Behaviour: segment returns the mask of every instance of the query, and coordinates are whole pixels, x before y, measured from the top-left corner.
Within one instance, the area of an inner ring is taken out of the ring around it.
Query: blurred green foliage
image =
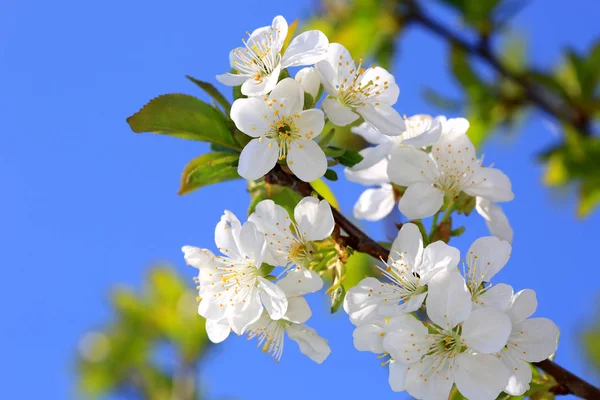
[[[172,267],[160,266],[151,269],[144,283],[144,291],[139,294],[127,287],[117,287],[111,293],[111,304],[116,319],[97,330],[86,333],[80,341],[77,368],[79,376],[79,390],[86,398],[94,398],[113,393],[131,393],[152,400],[199,400],[196,366],[206,353],[209,344],[204,325],[204,319],[196,314],[196,295],[177,274]],[[176,364],[173,370],[168,370],[158,362],[156,350],[165,346],[175,354]]]

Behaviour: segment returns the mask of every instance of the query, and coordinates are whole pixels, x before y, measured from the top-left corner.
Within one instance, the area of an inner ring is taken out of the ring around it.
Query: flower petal
[[[278,79],[280,74],[281,68],[279,63],[270,74],[258,80],[251,78],[245,81],[242,85],[241,90],[242,94],[250,97],[253,96],[262,96],[272,91],[276,87]]]
[[[317,63],[315,66],[321,77],[321,81],[327,93],[332,96],[336,96],[340,81],[351,76],[350,71],[357,69],[351,55],[345,47],[338,43],[330,43],[328,47],[326,59]]]
[[[385,135],[380,132],[367,122],[363,122],[358,126],[353,127],[350,129],[352,133],[359,135],[369,143],[377,145],[391,142],[392,140],[389,136]]]
[[[511,245],[507,242],[499,239],[493,236],[478,238],[470,247],[466,258],[466,262],[469,268],[469,279],[476,287],[483,282],[490,282],[493,277],[505,266],[509,259],[512,249]]]
[[[456,357],[455,381],[457,388],[463,396],[469,399],[486,400],[494,400],[506,386],[510,376],[509,372],[502,362],[492,355],[474,355],[467,353],[462,353]]]
[[[301,352],[306,355],[314,361],[320,364],[328,357],[331,351],[326,340],[319,336],[314,329],[302,324],[293,324],[287,329],[288,337],[298,343]]]
[[[375,324],[364,324],[357,327],[353,332],[354,346],[359,351],[366,351],[378,354],[384,353],[383,343],[384,331],[382,326]]]
[[[305,110],[298,113],[298,117],[296,120],[296,125],[302,138],[309,140],[309,139],[313,139],[321,133],[325,124],[323,111],[316,109],[308,109],[310,110]]]
[[[410,220],[425,218],[434,215],[442,207],[444,199],[444,193],[440,190],[428,183],[419,182],[409,185],[400,200],[398,206],[400,211]]]
[[[310,293],[318,292],[323,286],[323,280],[316,272],[303,267],[297,267],[290,269],[284,277],[278,280],[277,284],[284,292],[289,297],[295,297]]]
[[[243,149],[240,156],[238,168],[238,173],[244,178],[250,180],[255,180],[262,177],[266,174],[276,165],[278,157],[278,145],[276,141],[271,139],[260,140],[258,139],[253,139]]]
[[[507,314],[515,325],[516,324],[527,319],[536,311],[538,303],[535,291],[530,289],[524,289],[515,294],[511,301]]]
[[[417,265],[416,271],[420,276],[420,282],[424,285],[428,283],[435,274],[445,270],[456,268],[460,260],[460,251],[457,249],[448,245],[442,241],[437,241],[430,244],[424,249],[422,262]]]
[[[481,197],[476,197],[476,209],[479,215],[480,215],[485,219],[487,227],[492,235],[497,237],[502,240],[512,243],[513,237],[513,231],[507,218],[501,207]]]
[[[425,147],[430,146],[437,142],[441,136],[443,129],[443,122],[445,122],[445,117],[437,117],[433,119],[427,115],[416,115],[411,117],[406,121],[407,131],[402,136],[404,139],[401,144],[417,147]]]
[[[267,117],[272,114],[265,102],[262,98],[254,97],[237,99],[232,105],[230,115],[237,128],[246,134],[252,137],[260,137],[270,129],[269,126],[271,119]]]
[[[513,288],[509,285],[501,283],[499,284],[495,284],[476,299],[474,301],[476,305],[487,307],[492,307],[504,311],[508,310],[513,294]]]
[[[529,362],[539,362],[546,359],[551,355],[556,352],[559,334],[559,329],[554,322],[546,318],[532,318],[521,322],[514,327],[513,332],[509,340],[509,348],[519,353],[519,358]]]
[[[391,136],[397,136],[402,134],[406,129],[404,121],[400,114],[390,106],[383,103],[375,106],[369,104],[357,108],[356,110],[364,119],[366,121],[382,133]]]
[[[228,73],[217,75],[216,77],[217,81],[227,86],[238,86],[243,84],[247,80],[251,78],[245,74],[237,74],[226,72]]]
[[[283,290],[278,286],[272,282],[264,278],[259,276],[258,279],[260,298],[265,308],[271,319],[276,320],[283,318],[286,313],[288,305],[288,300]]]
[[[288,24],[284,17],[278,14],[273,20],[271,25],[277,33],[275,41],[275,45],[278,51],[281,49],[286,38],[288,33]]]
[[[355,121],[359,118],[359,115],[355,113],[352,109],[342,104],[336,99],[327,96],[323,102],[323,108],[327,116],[332,123],[338,126],[345,126]]]
[[[318,94],[321,84],[320,79],[320,75],[314,67],[305,67],[298,71],[295,76],[294,79],[300,83],[304,90],[304,92],[310,94],[315,102],[319,99],[315,98]]]
[[[508,383],[504,391],[509,394],[515,396],[523,395],[530,388],[530,384],[532,377],[532,370],[529,364],[518,358],[512,356],[504,350],[499,356],[509,372],[510,376]]]
[[[372,66],[365,71],[362,75],[360,85],[362,86],[369,85],[369,83],[379,85],[378,91],[381,93],[377,95],[372,100],[391,106],[396,103],[399,95],[399,88],[395,81],[395,77],[385,69],[378,66]]]
[[[304,323],[311,317],[312,313],[310,308],[306,300],[302,297],[292,297],[288,299],[288,304],[287,311],[284,317],[285,320],[295,323]]]
[[[297,81],[292,78],[285,78],[277,83],[277,84],[269,95],[268,100],[272,111],[278,110],[281,115],[290,116],[301,112],[304,105],[304,91],[301,85]]]
[[[220,343],[224,341],[230,335],[231,329],[228,322],[226,318],[221,318],[223,319],[217,320],[207,319],[205,324],[208,337],[211,342],[216,343]]]
[[[405,314],[393,318],[401,321],[399,325],[396,325],[397,329],[385,334],[383,341],[383,348],[391,355],[393,359],[403,364],[408,365],[418,362],[424,354],[426,354],[434,340],[428,333],[427,327],[420,321],[410,314]]]
[[[323,60],[327,57],[327,53],[329,42],[326,36],[320,31],[314,30],[304,32],[292,39],[283,56],[281,62],[282,67],[284,68],[296,66],[311,65]]]
[[[309,196],[303,198],[294,209],[294,217],[304,239],[313,241],[325,239],[331,235],[334,227],[334,221],[332,212],[329,203],[325,200],[319,201],[316,197]]]
[[[291,171],[301,180],[307,182],[311,182],[320,178],[324,175],[327,169],[327,159],[325,154],[319,145],[313,140],[298,139],[291,143],[287,156],[287,164]]]
[[[389,365],[389,384],[391,388],[394,392],[401,392],[405,390],[406,386],[406,380],[407,366],[401,363],[391,360],[388,365]]]
[[[387,184],[390,182],[387,173],[388,159],[383,159],[371,167],[361,170],[357,170],[353,168],[345,168],[344,171],[345,176],[349,181],[361,184],[366,186]]]
[[[449,399],[449,395],[454,381],[450,367],[450,363],[446,360],[440,362],[431,357],[425,357],[421,363],[414,364],[409,367],[406,379],[406,388],[408,393],[415,398],[422,399]]]
[[[428,285],[428,295],[426,301],[427,315],[434,323],[443,328],[448,329],[454,328],[457,324],[467,319],[471,311],[472,305],[470,292],[468,290],[463,277],[457,271],[442,271],[434,276],[430,281]]]
[[[215,228],[215,243],[220,251],[224,254],[235,259],[243,259],[242,252],[239,248],[239,237],[242,227],[240,222],[234,214],[227,210],[226,210]]]
[[[343,306],[345,311],[349,316],[351,322],[355,325],[381,320],[382,316],[379,312],[379,307],[385,303],[396,304],[401,300],[401,295],[398,288],[390,284],[383,283],[373,277],[369,277],[362,280],[354,287],[348,290],[344,300]]]
[[[486,354],[490,354],[500,351],[506,344],[512,329],[512,325],[510,320],[507,315],[498,309],[482,307],[473,311],[463,323],[462,337],[466,345],[479,353]]]
[[[248,217],[248,221],[252,221],[261,233],[268,235],[267,246],[267,253],[264,261],[273,266],[284,265],[288,262],[287,256],[288,254],[286,247],[290,244],[292,239],[284,229],[289,230],[291,221],[287,212],[284,208],[276,204],[272,200],[268,199],[258,203],[254,212]]]
[[[262,314],[264,308],[261,302],[260,296],[258,288],[255,287],[248,291],[245,297],[240,301],[238,301],[228,308],[227,313],[227,318],[232,330],[239,335],[243,334],[249,326],[258,320]]]
[[[225,317],[227,310],[227,304],[224,299],[222,303],[215,301],[211,298],[202,298],[198,306],[198,314],[208,320],[209,319],[219,320]]]
[[[374,188],[365,190],[360,196],[354,207],[353,212],[354,217],[358,219],[364,219],[370,221],[378,221],[390,214],[394,207],[395,201],[392,185],[386,184],[378,188],[374,189]]]
[[[388,143],[381,144],[374,147],[368,147],[359,151],[360,155],[364,158],[361,161],[352,167],[353,170],[363,170],[369,168],[387,158],[391,153],[393,149],[394,145],[392,142],[386,142]]]
[[[497,169],[493,168],[480,167],[471,179],[475,183],[464,189],[464,192],[472,196],[479,196],[492,202],[504,202],[513,200],[514,196],[509,178],[504,173]]]
[[[407,147],[397,147],[392,151],[390,161],[388,167],[388,175],[391,181],[401,186],[408,186],[419,182],[432,184],[438,174],[435,161],[425,152],[419,149]]]
[[[409,271],[413,271],[416,265],[421,261],[423,250],[423,240],[422,235],[419,229],[415,224],[409,223],[402,224],[402,226],[392,244],[388,261],[389,264],[392,260],[400,262],[406,265]]]

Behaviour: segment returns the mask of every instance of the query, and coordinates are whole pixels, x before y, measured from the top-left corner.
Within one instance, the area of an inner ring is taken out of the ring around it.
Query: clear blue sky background
[[[3,399],[74,398],[73,358],[80,335],[110,319],[107,292],[116,281],[137,286],[152,262],[169,259],[191,281],[194,271],[184,265],[179,248],[184,244],[213,246],[213,228],[225,207],[243,217],[248,204],[243,181],[209,187],[184,197],[177,196],[180,173],[187,161],[208,150],[204,144],[130,132],[124,119],[153,97],[167,92],[201,93],[183,77],[188,74],[215,82],[214,75],[228,69],[228,52],[247,31],[268,24],[274,15],[281,13],[290,20],[308,16],[316,0],[283,1],[263,0],[231,1],[52,1],[3,0],[0,4],[0,114],[3,120],[0,153],[0,236],[3,316],[0,338],[3,348],[0,372]],[[487,163],[493,161],[512,178],[516,199],[505,207],[516,233],[512,260],[498,278],[518,288],[535,287],[540,303],[537,315],[553,318],[563,331],[557,361],[575,372],[594,380],[592,371],[585,365],[578,342],[581,326],[592,314],[599,290],[597,253],[600,212],[585,221],[574,220],[574,195],[552,193],[540,185],[541,168],[534,163],[534,152],[558,139],[541,114],[535,113],[516,136],[493,138],[484,148]],[[324,297],[316,294],[312,300],[315,315],[309,323],[330,340],[333,353],[321,367],[307,359],[290,343],[279,366],[243,339],[233,339],[218,348],[201,370],[205,388],[212,398],[233,396],[246,399],[269,399],[284,395],[287,399],[324,398],[403,398],[389,390],[386,373],[373,355],[353,350],[351,326],[343,314],[328,316]],[[529,38],[529,53],[536,65],[543,66],[556,62],[561,48],[568,45],[585,50],[599,33],[600,7],[592,1],[535,0],[516,20],[516,24]],[[445,68],[446,50],[442,43],[418,29],[411,29],[400,45],[402,52],[393,69],[402,91],[397,107],[402,113],[436,112],[421,99],[421,88],[426,84],[449,94],[458,90]],[[338,182],[334,186],[343,209],[348,213],[363,187]],[[487,233],[481,218],[471,217],[466,235],[452,243],[465,251],[472,240]],[[367,224],[369,232],[382,238],[380,225]],[[447,14],[438,14],[458,28],[457,21]]]

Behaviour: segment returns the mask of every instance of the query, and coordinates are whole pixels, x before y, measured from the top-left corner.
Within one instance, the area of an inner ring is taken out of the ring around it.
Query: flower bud
[[[318,73],[315,68],[311,67],[306,67],[297,72],[295,79],[298,83],[300,83],[305,92],[311,95],[315,101],[320,87],[320,77]]]

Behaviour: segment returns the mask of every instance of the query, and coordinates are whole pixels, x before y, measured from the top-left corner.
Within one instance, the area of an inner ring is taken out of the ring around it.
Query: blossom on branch
[[[362,170],[356,170],[349,168],[344,168],[344,175],[349,181],[359,183],[366,186],[377,186],[373,188],[366,189],[359,197],[353,208],[353,214],[355,218],[371,221],[377,221],[382,219],[391,213],[396,202],[393,188],[387,175],[388,158],[384,158],[373,166]]]
[[[250,33],[247,41],[242,39],[244,46],[233,49],[230,53],[230,65],[234,72],[217,75],[217,80],[223,84],[230,86],[242,85],[241,90],[245,96],[260,96],[268,93],[276,87],[281,70],[288,67],[307,65],[311,65],[325,58],[329,42],[327,38],[322,32],[315,30],[304,32],[293,39],[282,55],[283,46],[288,33],[288,23],[282,16],[278,16],[273,19],[272,25],[259,28]]]
[[[313,181],[323,176],[327,168],[327,160],[324,152],[313,139],[321,133],[325,124],[323,111],[316,109],[303,110],[304,100],[304,91],[300,83],[290,77],[279,82],[270,94],[264,97],[252,97],[235,100],[231,109],[231,117],[238,129],[253,138],[243,149],[239,159],[238,173],[246,179],[252,180],[260,178],[270,171],[280,161],[286,160],[288,168],[300,179],[307,182]]]

